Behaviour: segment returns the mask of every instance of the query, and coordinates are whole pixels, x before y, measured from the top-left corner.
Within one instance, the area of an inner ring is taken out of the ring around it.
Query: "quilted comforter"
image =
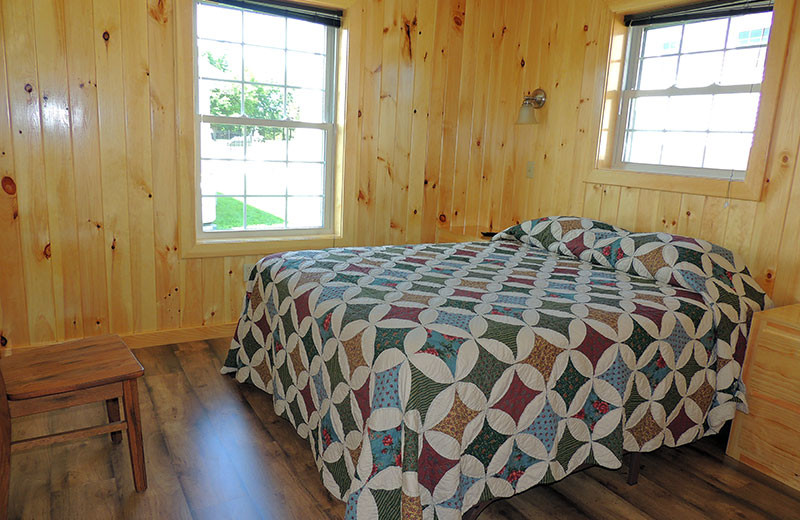
[[[347,518],[458,518],[479,501],[514,495],[536,484],[561,479],[584,463],[620,468],[623,451],[651,451],[663,445],[677,446],[717,431],[745,401],[740,375],[751,315],[770,303],[741,261],[730,251],[704,241],[662,233],[636,234],[597,221],[572,217],[548,217],[513,226],[489,242],[300,251],[267,256],[256,265],[248,282],[245,306],[223,370],[272,394],[276,412],[291,422],[301,437],[307,438],[326,489],[347,503]]]

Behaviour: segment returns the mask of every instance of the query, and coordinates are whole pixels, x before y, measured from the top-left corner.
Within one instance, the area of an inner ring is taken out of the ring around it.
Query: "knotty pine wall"
[[[723,198],[586,183],[582,181],[593,167],[613,14],[606,4],[591,0],[547,1],[535,2],[541,7],[532,29],[531,41],[539,42],[537,51],[529,50],[529,60],[536,70],[533,76],[550,95],[532,142],[514,142],[525,161],[534,159],[537,170],[534,180],[525,179],[521,170],[512,175],[512,221],[553,214],[576,214],[599,219],[636,231],[660,230],[704,238],[741,253],[759,281],[772,295],[777,304],[800,303],[800,166],[797,161],[800,144],[800,0],[776,0],[776,12],[793,18],[775,122],[772,130],[764,193],[761,202],[731,200],[728,206]],[[645,10],[664,5],[665,0],[609,0],[608,5],[634,10]]]
[[[258,257],[183,258],[178,238],[178,126],[176,104],[191,93],[176,91],[176,43],[184,36],[175,18],[191,11],[191,0],[1,0],[0,7],[0,342],[5,348],[101,334],[168,330],[231,323],[239,315],[243,292],[243,264],[255,262]],[[350,2],[344,28],[348,40],[344,122],[344,164],[346,213],[355,216],[344,221],[344,236],[335,245],[433,241],[437,226],[458,228],[470,222],[497,229],[512,221],[508,185],[524,156],[516,152],[534,138],[534,128],[515,128],[513,123],[523,92],[536,87],[528,52],[543,43],[537,2],[525,0],[361,0]]]

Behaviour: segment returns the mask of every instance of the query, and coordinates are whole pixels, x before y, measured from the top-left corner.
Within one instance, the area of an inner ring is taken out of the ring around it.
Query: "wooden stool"
[[[0,518],[6,518],[9,488],[10,453],[33,447],[109,433],[113,443],[121,443],[121,431],[127,430],[135,490],[141,492],[147,487],[137,387],[137,379],[143,375],[144,369],[124,342],[117,336],[105,336],[69,342],[53,346],[22,351],[0,360]],[[11,442],[11,418],[24,416],[91,403],[105,400],[109,424]],[[119,398],[122,398],[125,417],[121,420]]]

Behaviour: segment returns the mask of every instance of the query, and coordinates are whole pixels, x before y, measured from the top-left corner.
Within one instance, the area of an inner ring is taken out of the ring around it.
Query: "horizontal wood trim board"
[[[66,432],[48,435],[17,441],[11,443],[11,452],[13,453],[37,447],[50,445],[55,443],[76,440],[118,431],[126,431],[128,426],[126,421],[117,421],[108,424],[84,428]]]

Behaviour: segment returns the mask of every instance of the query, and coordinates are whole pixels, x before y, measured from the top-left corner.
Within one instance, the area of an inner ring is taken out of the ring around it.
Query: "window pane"
[[[287,181],[288,195],[311,195],[322,196],[324,192],[323,179],[323,175],[324,169],[322,163],[289,163],[287,171]]]
[[[700,133],[694,133],[668,132],[664,134],[663,141],[664,141],[661,160],[661,164],[666,165],[694,167],[702,167],[706,136],[706,134]]]
[[[209,231],[241,230],[244,226],[244,199],[240,197],[202,197],[202,210],[203,230]]]
[[[761,83],[763,79],[766,54],[766,47],[759,47],[755,48],[726,51],[720,85],[753,84]]]
[[[203,123],[201,126],[201,157],[205,159],[244,159],[244,127],[236,125],[227,125],[221,124]]]
[[[284,88],[260,85],[245,85],[245,115],[252,118],[280,120],[284,119]]]
[[[325,85],[325,56],[314,54],[291,51],[287,53],[287,84],[293,86],[320,89],[324,89]]]
[[[244,43],[279,48],[285,48],[285,30],[286,22],[285,18],[264,14],[244,11]]]
[[[716,131],[734,131],[753,132],[755,128],[757,114],[760,98],[759,93],[746,94],[725,94],[715,95],[712,109],[710,129]]]
[[[222,43],[209,40],[198,40],[198,70],[201,77],[237,80],[241,79],[241,62],[242,58],[241,49],[241,45],[237,44]]]
[[[315,122],[320,123],[325,121],[324,112],[324,91],[316,90],[292,88],[287,88],[287,119],[309,122]]]
[[[288,153],[288,161],[297,161],[322,162],[324,157],[324,146],[325,138],[323,130],[311,129],[292,129],[286,132],[289,138]]]
[[[287,19],[287,48],[292,50],[324,54],[326,51],[326,27],[322,25],[293,19]]]
[[[256,229],[285,228],[286,198],[282,197],[247,197],[247,229]]]
[[[721,74],[724,52],[709,52],[705,53],[686,55],[682,56],[680,62],[678,75],[677,86],[681,88],[700,87],[708,86],[716,83]]]
[[[668,54],[675,54],[679,52],[682,30],[682,26],[673,26],[664,28],[650,29],[646,29],[644,35],[644,57],[660,56]]]
[[[629,132],[627,136],[627,140],[625,148],[625,161],[628,162],[650,164],[658,164],[660,160],[663,137],[663,132],[646,132]]]
[[[721,49],[725,47],[725,40],[728,24],[728,18],[725,19],[715,20],[686,24],[684,30],[683,43],[681,53],[688,53]]]
[[[678,59],[675,55],[671,57],[642,59],[641,74],[639,80],[639,89],[645,90],[664,89],[671,87],[675,84],[676,70]]]
[[[286,129],[274,127],[247,127],[249,132],[253,134],[253,139],[248,142],[246,157],[247,161],[285,161],[287,144],[285,138]]]
[[[739,47],[753,45],[766,45],[768,42],[773,13],[767,12],[736,17],[731,19],[731,24],[728,37],[727,46],[729,48]]]
[[[742,170],[746,170],[752,143],[752,134],[721,133],[708,135],[708,148],[705,156],[704,167],[708,168]]]
[[[283,85],[285,82],[285,52],[281,50],[261,47],[245,46],[244,51],[245,80],[252,82],[267,83]]]
[[[660,130],[664,129],[668,117],[669,97],[656,96],[636,98],[632,102],[632,127],[637,130]]]
[[[245,192],[244,177],[245,166],[244,162],[232,160],[223,161],[217,160],[201,160],[201,194],[205,196],[222,195],[243,195]]]
[[[218,7],[205,4],[197,4],[197,34],[198,38],[206,38],[236,42],[241,42],[242,34],[242,14],[241,10],[228,8]]]
[[[710,121],[710,117],[713,100],[713,95],[699,95],[695,96],[674,96],[670,98],[669,115],[665,128],[672,131],[679,130],[691,130],[704,131],[708,129]]]
[[[209,80],[200,80],[199,85],[199,110],[201,114],[217,115],[224,116],[237,116],[241,115],[241,84],[221,81]]]
[[[248,196],[261,195],[286,195],[287,173],[285,163],[265,162],[248,162],[246,167],[247,175],[247,190]]]
[[[292,228],[310,228],[323,226],[323,214],[322,216],[323,200],[321,197],[288,197],[287,216],[287,227]]]

